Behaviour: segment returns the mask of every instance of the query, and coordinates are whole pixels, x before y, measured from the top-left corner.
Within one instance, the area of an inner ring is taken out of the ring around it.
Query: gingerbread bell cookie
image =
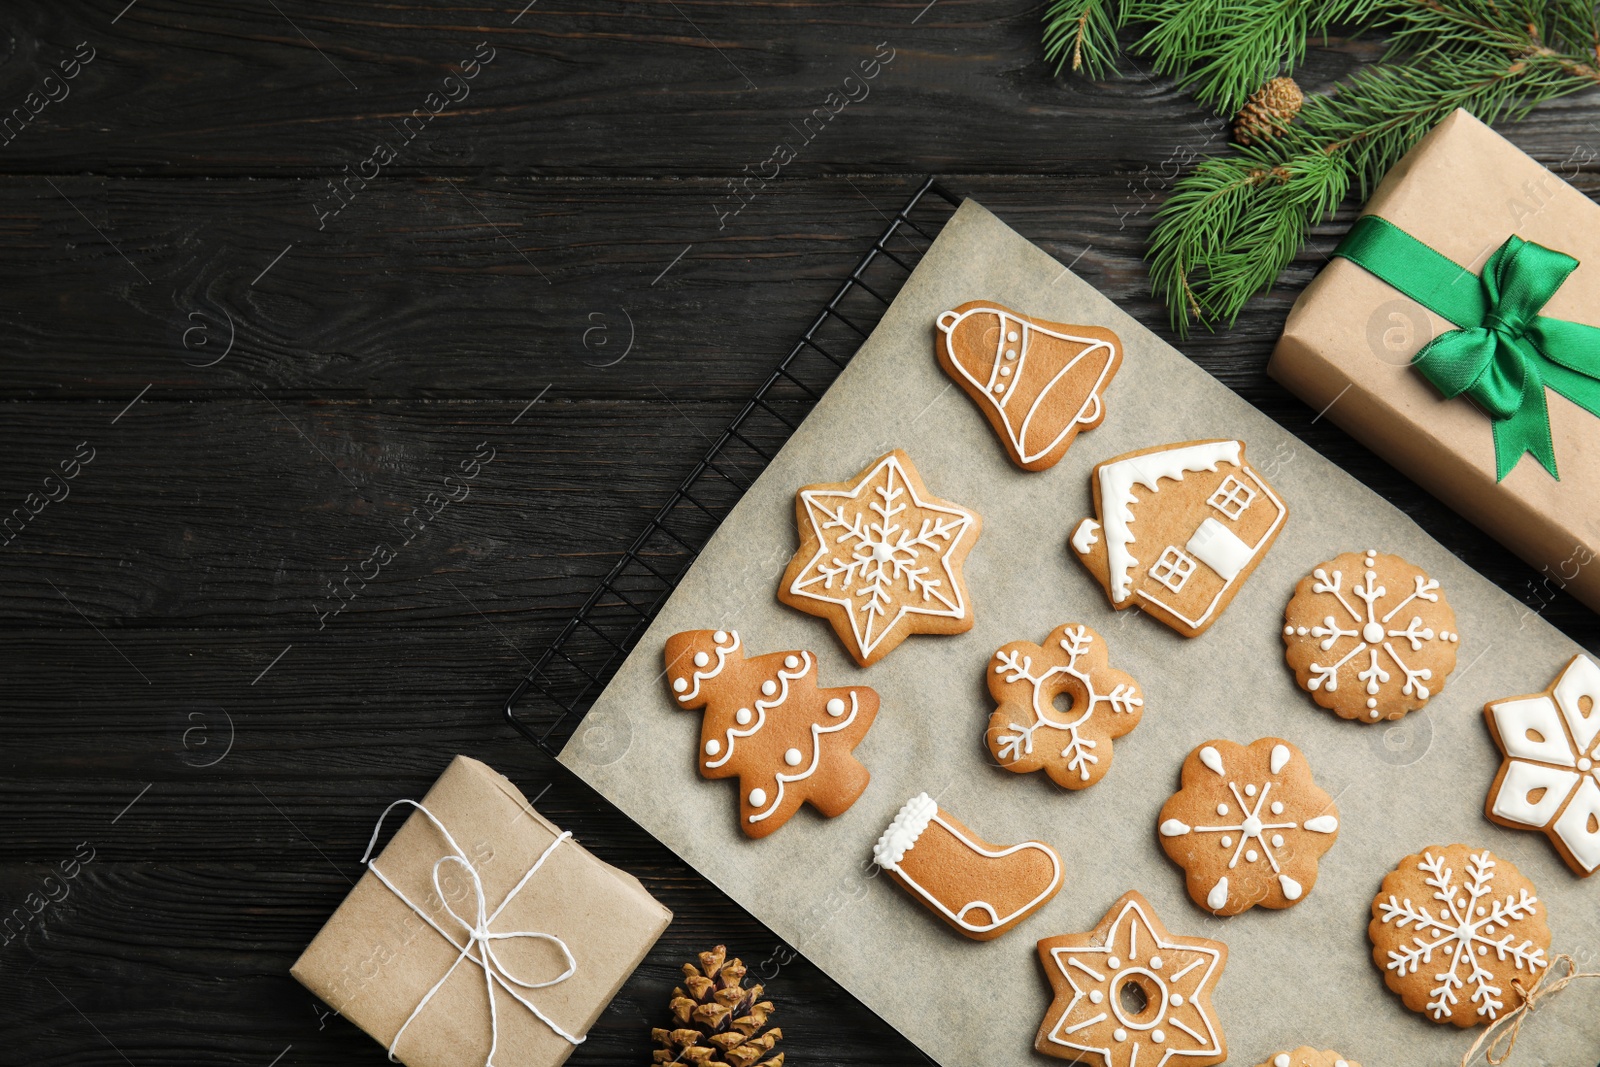
[[[1580,654],[1574,657],[1545,691],[1487,703],[1485,713],[1492,734],[1504,757],[1485,804],[1490,820],[1509,828],[1542,830],[1575,873],[1587,877],[1600,868],[1600,668],[1589,657]]]
[[[1131,453],[1097,465],[1091,477],[1096,516],[1080,521],[1069,541],[1075,556],[1102,585],[1113,609],[1138,607],[1188,638],[1200,635],[1216,621],[1273,543],[1287,518],[1287,508],[1265,480],[1246,461],[1244,444],[1236,440],[1209,440],[1158,447]]]
[[[1105,418],[1104,392],[1120,366],[1123,352],[1118,336],[1108,329],[1051,322],[1020,314],[992,301],[970,301],[938,316],[935,349],[941,366],[983,411],[1017,467],[1038,472],[1055,464],[1065,454],[1077,432],[1098,427]]]
[[[1036,1035],[1035,1050],[1046,1055],[1101,1067],[1138,1067],[1176,1062],[1192,1067],[1208,1067],[1227,1059],[1226,1044],[1209,997],[1227,961],[1228,949],[1222,942],[1170,934],[1145,898],[1134,890],[1119,899],[1091,932],[1040,939],[1036,949],[1053,992],[1053,1001]]]
[[[1524,1001],[1516,981],[1529,988],[1548,965],[1546,954],[1551,938],[1534,885],[1511,864],[1487,851],[1458,844],[1432,847],[1406,858],[1385,878],[1372,906],[1368,931],[1376,965],[1382,969],[1387,987],[1402,997],[1406,1007],[1437,1022],[1466,1027],[1492,1022]]]
[[[1455,665],[1459,639],[1454,616],[1438,582],[1403,558],[1370,550],[1363,553],[1346,553],[1320,565],[1299,582],[1284,614],[1285,657],[1299,684],[1320,705],[1346,718],[1370,723],[1398,719],[1422,706],[1441,689]]]
[[[1277,909],[1290,907],[1308,895],[1316,881],[1320,859],[1335,842],[1339,826],[1338,811],[1329,795],[1316,785],[1304,754],[1285,740],[1269,737],[1245,746],[1226,740],[1211,741],[1195,749],[1183,763],[1180,790],[1161,807],[1158,837],[1165,854],[1186,871],[1188,892],[1196,904],[1218,915],[1233,916],[1256,905]]]
[[[1052,847],[1036,840],[1008,846],[989,844],[940,807],[923,792],[905,803],[873,847],[873,861],[945,922],[969,938],[984,941],[999,937],[1044,905],[1061,888],[1063,869],[1060,857]]]
[[[898,449],[881,457],[848,482],[810,485],[800,489],[795,500],[800,546],[785,571],[777,597],[788,606],[829,620],[848,652],[863,668],[883,658],[912,633],[953,634],[968,631],[975,622],[961,569],[982,528],[978,514],[930,494],[907,454]]]
[[[1292,1051],[1281,1052],[1274,1054],[1257,1067],[1362,1067],[1359,1063],[1348,1060],[1332,1050],[1319,1051],[1309,1046],[1303,1046]]]
[[[875,690],[862,686],[823,689],[817,685],[815,656],[803,650],[746,657],[736,630],[698,630],[676,634],[665,643],[666,677],[676,705],[686,709],[705,708],[696,763],[703,778],[739,778],[739,826],[750,838],[762,838],[781,826],[805,802],[829,818],[844,813],[864,791],[871,775],[851,754],[870,728],[880,704]]]
[[[990,660],[987,676],[990,692],[998,706],[990,718],[985,740],[998,765],[1017,774],[1044,770],[1058,785],[1075,790],[1089,787],[1102,779],[1112,764],[1112,739],[1123,736],[1138,725],[1144,704],[1142,692],[1132,677],[1110,667],[1106,646],[1100,635],[1080,624],[1068,624],[1052,630],[1042,646],[1020,640],[1001,647]],[[1064,695],[1069,705],[1063,709],[1055,701]]]

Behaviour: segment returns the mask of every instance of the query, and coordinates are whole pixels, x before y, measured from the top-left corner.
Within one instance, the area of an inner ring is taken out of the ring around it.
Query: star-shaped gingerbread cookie
[[[962,564],[980,533],[980,516],[930,493],[906,453],[898,449],[882,456],[849,482],[809,485],[796,494],[796,518],[801,545],[786,569],[777,597],[784,603],[830,621],[850,655],[864,668],[881,659],[912,633],[954,634],[970,630],[975,620],[963,581]]]
[[[1217,941],[1169,934],[1143,895],[1131,890],[1121,897],[1092,931],[1042,939],[1036,947],[1055,997],[1036,1036],[1035,1050],[1050,1056],[1105,1067],[1159,1067],[1175,1057],[1186,1067],[1208,1067],[1226,1060],[1226,1044],[1210,1001],[1210,993],[1227,961],[1227,946]]]

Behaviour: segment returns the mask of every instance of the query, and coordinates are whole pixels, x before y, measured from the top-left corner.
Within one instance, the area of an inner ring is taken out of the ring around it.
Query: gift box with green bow
[[[1270,375],[1537,569],[1531,604],[1563,587],[1600,611],[1600,334],[1600,207],[1463,110],[1444,120],[1389,172],[1327,266],[1297,300],[1269,365]]]

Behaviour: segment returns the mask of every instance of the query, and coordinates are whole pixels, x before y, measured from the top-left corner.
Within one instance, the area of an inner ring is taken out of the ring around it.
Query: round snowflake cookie
[[[1407,857],[1385,878],[1372,906],[1368,933],[1373,945],[1373,960],[1383,971],[1388,988],[1402,997],[1406,1007],[1435,1021],[1465,1027],[1492,1022],[1523,1003],[1522,990],[1531,987],[1548,965],[1546,952],[1552,939],[1532,883],[1511,864],[1488,851],[1457,844],[1431,847]]]
[[[1368,722],[1398,719],[1424,705],[1443,686],[1456,661],[1459,639],[1454,616],[1438,582],[1403,558],[1370,550],[1363,553],[1346,553],[1324,563],[1299,582],[1286,610],[1283,632],[1286,659],[1301,686],[1322,706],[1345,718]]]
[[[1276,1053],[1257,1067],[1362,1067],[1359,1063],[1348,1060],[1332,1050],[1319,1051],[1309,1046],[1303,1046],[1292,1051]]]
[[[1329,795],[1316,785],[1304,755],[1285,740],[1268,737],[1246,746],[1223,740],[1210,741],[1194,750],[1182,766],[1180,791],[1168,799],[1159,813],[1158,838],[1167,856],[1186,870],[1188,891],[1197,905],[1218,915],[1233,916],[1256,905],[1279,909],[1290,907],[1309,893],[1316,881],[1320,858],[1334,844],[1339,828],[1338,811]]]

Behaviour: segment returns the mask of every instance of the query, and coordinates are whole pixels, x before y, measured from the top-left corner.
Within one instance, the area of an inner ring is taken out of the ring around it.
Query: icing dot
[[[1273,1060],[1273,1067],[1290,1067],[1291,1060],[1287,1053],[1278,1053]]]
[[[1255,796],[1257,792],[1257,787],[1253,784],[1246,784],[1245,791],[1247,796]]]
[[[1255,849],[1250,849],[1246,851],[1245,856],[1246,860],[1250,862],[1254,862],[1259,858]]]
[[[1481,916],[1486,914],[1486,908],[1482,906],[1477,907],[1477,914]]]
[[[1009,360],[1014,360],[1016,357],[1016,351],[1013,349],[1008,349],[1006,352],[1006,358]]]
[[[728,638],[727,631],[719,630],[714,633],[714,643],[721,644],[726,642]]]
[[[756,807],[760,807],[765,805],[767,798],[765,790],[758,788],[751,790],[749,795],[749,799],[752,806]]]
[[[740,725],[746,725],[752,720],[752,714],[749,708],[739,708],[735,714],[735,720]]]
[[[784,760],[787,765],[792,767],[797,766],[801,763],[803,757],[799,749],[795,748],[789,748],[784,755]]]
[[[1302,626],[1297,629],[1297,634],[1300,636],[1305,636],[1309,633],[1308,628]]]
[[[721,750],[721,742],[717,739],[709,739],[705,744],[705,750],[708,755],[715,756],[719,754]]]
[[[1481,956],[1487,954],[1487,946],[1481,945],[1481,943],[1478,947],[1478,954]]]
[[[1217,806],[1217,814],[1220,816],[1226,816],[1229,812],[1229,807],[1226,803],[1222,803]]]
[[[1382,624],[1375,622],[1368,622],[1362,628],[1362,639],[1370,644],[1380,644],[1386,636]]]
[[[1125,1029],[1118,1027],[1113,1033],[1113,1037],[1115,1041],[1121,1042],[1127,1040],[1127,1034]]]
[[[1150,957],[1148,962],[1152,970],[1160,970],[1163,965],[1163,959],[1158,955]]]
[[[890,562],[893,558],[893,551],[887,543],[878,543],[872,547],[871,556],[874,561],[881,563],[885,563]]]
[[[826,705],[826,711],[831,716],[837,717],[844,713],[846,706],[844,701],[840,698],[830,698]]]
[[[1271,812],[1276,815],[1281,815],[1285,809],[1284,808],[1284,804],[1280,801],[1274,801],[1270,807]]]
[[[785,667],[792,670],[800,666],[800,660],[795,656],[792,655],[785,657],[784,664]]]
[[[999,393],[1004,392],[1005,387],[1003,383],[996,383],[993,388],[993,392]]]
[[[1295,631],[1293,625],[1286,625],[1284,632],[1286,636],[1292,636]]]
[[[1284,839],[1281,834],[1274,834],[1271,840],[1273,847],[1282,847],[1284,843]]]
[[[1155,1029],[1151,1034],[1152,1041],[1157,1044],[1163,1043],[1165,1038],[1164,1032],[1159,1029]]]
[[[1577,765],[1580,771],[1587,771],[1591,769],[1593,765],[1592,761],[1588,757],[1580,758]]]
[[[1173,1006],[1177,1007],[1181,1007],[1185,1001],[1182,995],[1174,993],[1170,998]]]
[[[1008,366],[1002,366],[1000,369],[1000,374],[1004,377],[1009,377],[1013,369]]]
[[[1097,1004],[1102,1003],[1104,996],[1102,992],[1098,990],[1092,990],[1089,995],[1090,1003]]]
[[[680,693],[685,691],[688,687],[688,681],[684,678],[681,677],[674,679],[672,685],[673,690]]]
[[[1350,1067],[1347,1061],[1343,1059],[1338,1059],[1335,1063],[1334,1067]]]
[[[763,695],[770,696],[777,692],[778,687],[775,681],[770,679],[763,682],[760,688]]]
[[[1450,642],[1454,643],[1458,642],[1459,638],[1459,633],[1452,632],[1450,638],[1449,637]]]
[[[1365,550],[1365,555],[1371,557],[1376,555],[1376,550],[1370,549]]]
[[[1233,841],[1232,840],[1231,835],[1223,835],[1219,841],[1220,846],[1224,848],[1228,848],[1232,846]]]
[[[1014,343],[1018,340],[1018,334],[1014,331],[1009,331],[1007,335],[1007,341]]]
[[[705,667],[709,662],[709,658],[708,654],[702,651],[695,654],[693,658],[694,665],[697,667]]]
[[[1115,956],[1112,956],[1107,959],[1107,965],[1114,970],[1121,966],[1121,962],[1119,958]]]

